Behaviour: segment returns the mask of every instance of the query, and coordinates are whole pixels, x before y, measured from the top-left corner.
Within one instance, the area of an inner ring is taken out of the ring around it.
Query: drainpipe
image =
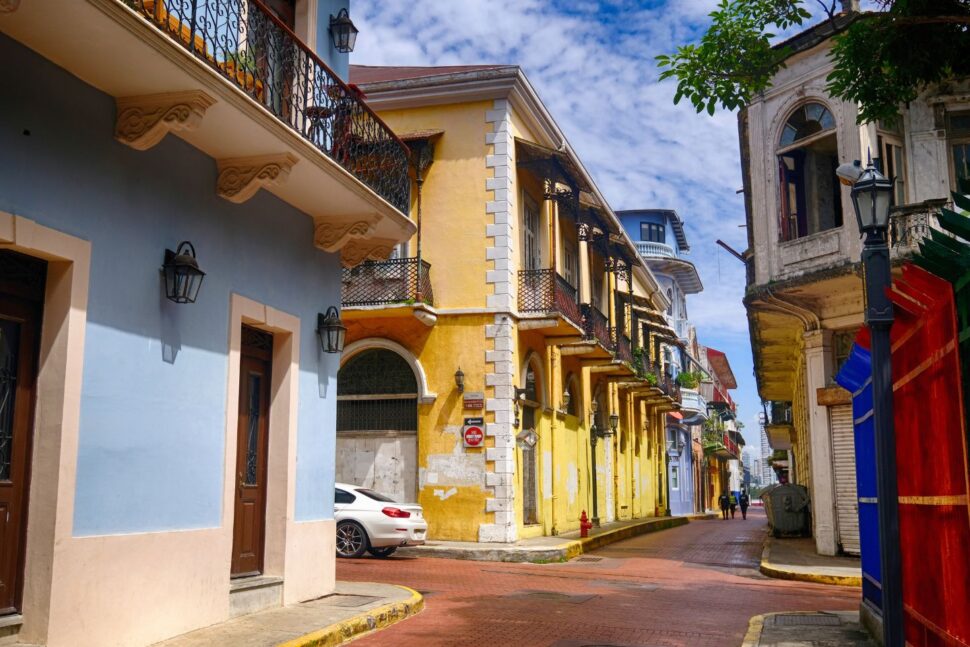
[[[548,352],[549,369],[547,373],[550,377],[550,397],[553,411],[550,429],[550,438],[549,442],[551,455],[550,463],[552,490],[550,518],[550,534],[554,536],[558,534],[556,522],[556,506],[558,498],[556,494],[557,481],[555,477],[556,445],[556,437],[559,424],[558,412],[561,405],[561,388],[553,385],[561,385],[562,381],[558,373],[558,348],[550,345]]]

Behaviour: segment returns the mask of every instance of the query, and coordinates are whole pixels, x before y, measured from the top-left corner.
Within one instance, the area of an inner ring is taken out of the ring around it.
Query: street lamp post
[[[872,394],[876,447],[877,484],[883,623],[884,647],[903,647],[905,643],[903,620],[902,580],[899,535],[897,468],[894,422],[890,330],[894,319],[892,303],[886,293],[891,284],[891,262],[887,234],[893,182],[885,177],[870,163],[854,183],[851,194],[860,230],[865,236],[862,261],[864,275],[865,319],[871,334]]]

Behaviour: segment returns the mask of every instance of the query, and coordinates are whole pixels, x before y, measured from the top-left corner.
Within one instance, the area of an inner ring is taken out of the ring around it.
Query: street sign
[[[484,418],[464,418],[463,437],[463,442],[465,447],[476,448],[483,447],[485,438],[484,427]]]
[[[463,395],[463,409],[484,409],[484,392],[465,392]]]

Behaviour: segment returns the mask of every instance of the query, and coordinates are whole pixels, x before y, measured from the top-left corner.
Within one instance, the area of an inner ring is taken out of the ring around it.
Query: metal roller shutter
[[[860,546],[858,512],[853,421],[851,405],[830,406],[829,410],[835,479],[836,503],[839,541],[845,553],[860,555]]]

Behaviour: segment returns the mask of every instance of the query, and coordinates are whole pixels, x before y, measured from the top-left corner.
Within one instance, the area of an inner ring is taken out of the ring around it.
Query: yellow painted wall
[[[494,192],[486,191],[486,179],[492,172],[485,167],[487,148],[484,137],[492,128],[485,120],[485,113],[492,107],[491,102],[481,102],[381,111],[378,115],[398,134],[426,130],[440,130],[445,131],[435,143],[434,162],[428,170],[422,192],[422,237],[423,259],[431,263],[435,302],[450,308],[483,307],[489,289],[484,280],[486,269],[486,225],[489,221],[484,205]],[[416,242],[412,239],[412,254]]]

